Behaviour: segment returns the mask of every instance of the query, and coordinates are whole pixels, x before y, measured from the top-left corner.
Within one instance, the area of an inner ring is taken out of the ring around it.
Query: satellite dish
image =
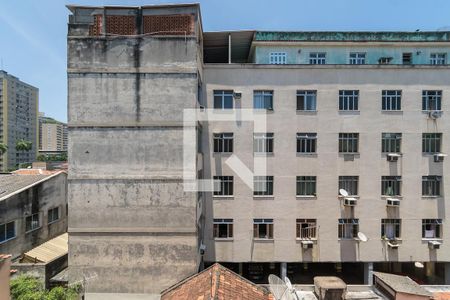
[[[349,195],[347,191],[344,189],[340,189],[339,191],[340,195],[345,196],[343,197],[347,197]]]
[[[286,284],[287,288],[286,297],[283,299],[288,299],[299,300],[299,298],[296,291],[288,277],[284,277],[284,280]]]
[[[420,262],[415,262],[414,265],[416,268],[424,268],[424,264]]]
[[[282,279],[277,276],[273,274],[270,274],[268,278],[269,284],[269,288],[276,300],[282,300],[286,299],[285,296],[288,289],[288,288],[286,284]]]
[[[293,287],[291,283],[291,282],[288,277],[285,277],[284,280],[286,284],[288,289],[291,290],[293,289]]]
[[[365,242],[369,241],[368,240],[367,236],[363,233],[362,232],[358,232],[357,235],[360,241]]]

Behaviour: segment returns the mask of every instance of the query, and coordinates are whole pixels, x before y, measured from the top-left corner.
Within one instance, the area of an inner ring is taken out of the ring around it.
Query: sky
[[[390,31],[394,30],[405,31],[450,30],[450,0],[444,0],[234,0],[193,0],[200,3],[204,31],[253,29],[265,30],[322,31]],[[186,3],[190,0],[169,0],[165,1],[149,0],[142,1],[131,0],[0,0],[0,68],[28,83],[39,88],[40,99],[40,111],[60,121],[67,121],[66,41],[68,12],[66,4],[93,5],[140,5],[164,3]]]

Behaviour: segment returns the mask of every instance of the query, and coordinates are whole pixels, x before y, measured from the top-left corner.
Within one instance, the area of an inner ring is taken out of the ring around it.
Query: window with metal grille
[[[38,213],[28,216],[25,218],[26,232],[32,231],[39,228],[40,226],[39,213]]]
[[[286,52],[273,52],[271,53],[270,54],[270,64],[286,64],[287,62],[287,56]]]
[[[357,133],[339,133],[339,153],[357,153],[358,151],[358,146],[359,134]]]
[[[229,153],[233,152],[233,133],[215,133],[213,134],[214,146],[214,152],[217,153]]]
[[[317,223],[316,219],[297,219],[296,222],[296,237],[299,239],[312,239],[316,238],[316,231]]]
[[[272,176],[254,176],[254,187],[253,194],[257,196],[272,196],[273,194],[273,187],[274,177]]]
[[[401,194],[401,176],[382,176],[381,185],[381,195],[388,196],[400,196]]]
[[[442,135],[441,133],[423,133],[422,136],[422,152],[425,153],[432,154],[436,153],[440,153],[441,149],[441,145]]]
[[[352,52],[349,56],[349,63],[352,64],[365,64],[366,53]]]
[[[254,238],[263,239],[273,239],[273,229],[274,225],[273,223],[273,219],[254,219],[253,232],[254,230]]]
[[[274,134],[272,133],[254,133],[254,152],[257,153],[273,153]]]
[[[385,111],[400,111],[401,109],[401,103],[402,91],[400,90],[383,90],[382,93],[382,110]]]
[[[401,144],[402,134],[400,133],[382,133],[382,147],[381,151],[384,153],[400,153],[401,151]]]
[[[316,111],[317,107],[317,91],[313,90],[298,90],[297,93],[297,110],[302,111]]]
[[[59,220],[59,207],[54,207],[56,208],[49,209],[48,212],[48,224],[55,222],[58,220]]]
[[[359,230],[359,219],[339,219],[338,222],[338,238],[343,239],[349,239],[356,238]]]
[[[297,176],[296,179],[296,195],[299,196],[316,196],[316,176]]]
[[[339,93],[339,110],[342,111],[357,111],[358,109],[359,91],[357,90],[340,90]]]
[[[340,189],[343,189],[347,191],[349,195],[354,195],[352,196],[358,195],[358,183],[359,177],[357,176],[339,176],[339,188],[338,193]]]
[[[317,143],[317,134],[315,133],[297,133],[297,153],[316,153]]]
[[[422,238],[441,238],[442,234],[442,219],[423,219],[422,222]]]
[[[254,91],[254,97],[253,99],[254,109],[263,109],[272,110],[273,108],[273,91]]]
[[[401,237],[401,219],[382,219],[381,224],[381,237],[384,238],[392,240],[392,239],[396,239]]]
[[[440,196],[441,192],[441,185],[442,177],[440,176],[422,176],[422,195],[425,196]]]
[[[405,64],[412,64],[412,53],[402,53],[402,63]]]
[[[233,91],[231,90],[215,90],[214,93],[214,109],[233,109]]]
[[[214,238],[233,238],[233,219],[214,219],[213,222],[213,232]]]
[[[326,53],[324,52],[311,52],[309,56],[309,60],[310,64],[325,64],[326,62]]]
[[[215,176],[213,177],[214,183],[214,196],[233,196],[233,176]]]
[[[442,91],[438,90],[425,90],[423,91],[422,92],[422,109],[423,111],[436,110],[441,110],[441,105]]]
[[[2,243],[15,238],[16,236],[16,226],[15,221],[11,221],[13,222],[3,223],[5,224],[0,224],[0,243]]]
[[[431,53],[430,56],[430,64],[435,65],[441,65],[446,64],[446,53]]]

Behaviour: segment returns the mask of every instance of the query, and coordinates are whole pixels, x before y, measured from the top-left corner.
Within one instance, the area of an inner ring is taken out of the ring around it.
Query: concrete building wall
[[[203,132],[204,167],[205,179],[216,175],[234,175],[234,198],[218,198],[206,193],[206,261],[239,262],[291,262],[314,261],[318,262],[431,261],[449,261],[450,247],[445,241],[449,238],[447,215],[450,207],[446,200],[449,179],[449,162],[435,163],[432,156],[422,154],[422,132],[443,132],[442,153],[450,153],[447,133],[450,129],[448,100],[450,72],[448,68],[376,66],[269,66],[247,65],[205,65],[204,87],[208,108],[213,108],[213,90],[233,90],[242,92],[242,100],[235,100],[235,106],[242,108],[253,108],[253,90],[274,90],[274,110],[267,113],[268,132],[274,132],[274,154],[267,157],[267,175],[274,175],[274,197],[255,198],[251,189],[224,162],[230,155],[213,153],[213,133],[234,132],[234,153],[253,171],[253,124],[249,122],[210,122]],[[359,200],[353,212],[338,200],[338,177],[345,175],[359,175]],[[387,208],[385,197],[381,196],[381,176],[402,175],[402,194],[400,208]],[[318,237],[313,249],[303,250],[300,242],[296,240],[296,218],[317,219]],[[381,132],[402,132],[402,156],[397,163],[389,163],[381,152]],[[440,250],[429,250],[427,239],[422,239],[422,219],[443,218],[443,243]],[[369,237],[368,243],[338,239],[338,219],[353,216],[360,221],[359,230]],[[382,218],[398,218],[402,220],[400,248],[391,250],[381,238],[381,222]],[[436,120],[429,119],[427,113],[422,112],[422,90],[442,90],[443,96],[442,106],[443,116]],[[353,161],[347,161],[338,152],[338,136],[340,132],[359,132],[359,152]],[[296,132],[317,132],[317,155],[296,155]],[[402,90],[402,112],[381,112],[381,92],[385,88]],[[338,112],[338,94],[341,89],[359,89],[359,110],[354,112]],[[274,218],[274,239],[270,241],[253,240],[253,218]],[[214,240],[212,232],[212,218],[232,218],[234,222],[234,236],[232,240]],[[317,197],[306,199],[296,198],[296,176],[317,176]],[[296,112],[296,90],[317,90],[317,112]],[[424,175],[443,175],[443,191],[441,197],[422,197],[421,180]]]
[[[21,81],[17,78],[9,74],[4,71],[0,71],[0,78],[2,78],[2,84],[0,100],[1,100],[2,127],[1,136],[2,142],[8,145],[8,151],[3,156],[1,166],[2,170],[13,169],[18,164],[31,162],[35,160],[39,145],[38,122],[38,89]],[[32,149],[29,151],[16,151],[16,142],[23,139],[32,143]]]
[[[72,8],[73,14],[70,18],[68,44],[68,74],[69,102],[68,111],[69,143],[69,204],[71,215],[69,222],[69,281],[76,281],[84,274],[97,274],[101,280],[90,282],[89,291],[96,293],[141,293],[156,294],[197,271],[199,266],[197,218],[197,193],[185,192],[182,185],[183,161],[183,108],[196,108],[197,103],[199,35],[150,35],[133,37],[124,35],[119,37],[89,36],[86,26],[93,23],[92,14],[99,13],[108,16],[133,16],[186,14],[195,16],[195,33],[199,26],[198,5],[188,5],[169,9],[159,8],[89,10],[82,8]],[[186,129],[196,134],[196,126]],[[195,142],[187,147],[197,147]]]
[[[5,253],[12,254],[14,258],[19,256],[23,253],[67,231],[67,212],[66,208],[67,200],[67,175],[64,173],[60,173],[47,180],[8,198],[0,201],[0,224],[15,221],[16,238],[12,239],[0,244],[0,252]],[[39,212],[39,226],[37,229],[27,232],[25,222],[26,217]],[[48,224],[48,210],[56,207],[59,207],[59,220]],[[28,175],[15,175],[18,176],[30,176]]]

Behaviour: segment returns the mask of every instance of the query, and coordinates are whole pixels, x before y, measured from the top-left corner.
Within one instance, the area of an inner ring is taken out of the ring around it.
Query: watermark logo
[[[183,117],[183,180],[184,190],[188,192],[214,192],[221,186],[220,182],[216,181],[211,178],[205,178],[199,179],[198,173],[199,169],[203,167],[204,156],[209,156],[213,154],[208,147],[202,150],[199,136],[207,137],[208,145],[212,144],[208,142],[212,137],[213,133],[219,133],[219,130],[211,128],[227,128],[227,131],[237,132],[242,127],[244,122],[250,122],[253,126],[253,133],[266,133],[267,129],[267,115],[265,111],[250,109],[185,109]],[[253,155],[253,166],[248,166],[234,153],[230,153],[223,163],[230,169],[233,174],[213,174],[216,175],[238,176],[246,186],[253,190],[254,188],[253,182],[254,176],[267,176],[267,159],[265,155],[257,156]],[[266,185],[258,185],[258,191],[265,192]],[[244,138],[249,138],[253,142],[253,135]]]

